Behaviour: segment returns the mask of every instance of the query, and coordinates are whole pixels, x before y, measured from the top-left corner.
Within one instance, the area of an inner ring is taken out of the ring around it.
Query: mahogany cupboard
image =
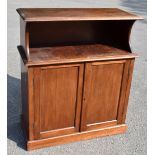
[[[132,53],[129,44],[129,38],[132,26],[136,19],[141,19],[140,17],[124,11],[114,8],[86,9],[59,9],[23,8],[17,10],[20,16],[20,29],[21,41],[18,47],[21,57],[21,77],[22,111],[22,121],[27,137],[27,149],[29,150],[81,140],[103,136],[124,133],[126,129],[125,119],[132,75],[134,62],[136,55]]]

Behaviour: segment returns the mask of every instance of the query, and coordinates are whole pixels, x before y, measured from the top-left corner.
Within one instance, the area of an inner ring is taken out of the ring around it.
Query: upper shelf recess
[[[18,8],[17,11],[24,21],[28,22],[47,21],[73,21],[92,20],[131,20],[144,19],[141,17],[127,12],[123,10],[121,10],[117,8]]]

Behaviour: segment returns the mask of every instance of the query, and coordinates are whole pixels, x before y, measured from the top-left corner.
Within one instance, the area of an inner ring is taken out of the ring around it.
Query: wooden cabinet
[[[29,150],[81,140],[110,135],[122,133],[126,132],[126,127],[125,120],[134,62],[136,55],[131,50],[129,44],[129,37],[132,26],[136,19],[142,19],[137,16],[118,9],[105,9],[18,9],[17,10],[20,15],[21,39],[20,45],[18,49],[21,56],[21,83],[22,105],[22,123],[26,132],[27,149]]]

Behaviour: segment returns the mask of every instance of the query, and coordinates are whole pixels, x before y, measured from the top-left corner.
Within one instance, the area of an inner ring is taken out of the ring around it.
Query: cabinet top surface
[[[74,21],[79,20],[77,21],[88,20],[133,20],[142,19],[141,17],[125,11],[115,8],[21,8],[17,9],[17,11],[22,18],[24,20],[28,22],[43,21]]]

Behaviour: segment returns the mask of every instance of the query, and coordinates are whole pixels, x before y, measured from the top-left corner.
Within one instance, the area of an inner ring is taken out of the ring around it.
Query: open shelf
[[[91,44],[87,45],[83,45],[65,46],[60,46],[48,47],[30,48],[30,54],[29,61],[27,61],[27,65],[33,65],[52,64],[76,62],[86,62],[90,61],[109,60],[117,59],[130,58],[135,57],[135,54],[113,47],[105,45],[99,44]]]
[[[22,40],[21,41],[21,45],[25,51],[25,54],[27,58],[26,65],[32,65],[55,64],[77,62],[96,61],[110,59],[121,59],[125,58],[134,57],[130,48],[129,41],[131,30],[133,24],[137,19],[141,19],[141,17],[116,8],[79,8],[75,9],[75,8],[70,9],[64,8],[57,9],[47,8],[46,9],[40,8],[35,8],[27,9],[22,8],[17,10],[20,15],[21,28],[20,26]]]

